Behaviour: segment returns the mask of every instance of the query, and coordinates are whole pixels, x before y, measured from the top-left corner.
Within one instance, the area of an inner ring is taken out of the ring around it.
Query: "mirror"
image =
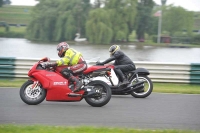
[[[45,62],[50,61],[50,58],[46,57],[43,58],[39,61]]]

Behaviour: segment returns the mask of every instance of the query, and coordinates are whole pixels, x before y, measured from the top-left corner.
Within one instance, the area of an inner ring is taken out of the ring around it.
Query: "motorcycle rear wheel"
[[[137,91],[135,91],[131,92],[131,95],[136,98],[145,98],[149,96],[153,90],[153,84],[151,80],[148,76],[144,75],[138,75],[139,82],[140,81],[144,81],[143,88],[141,90]],[[136,78],[135,78],[130,82],[133,84],[137,83],[136,82]]]
[[[87,85],[92,86],[94,86],[93,90],[94,89],[97,93],[98,91],[97,95],[96,95],[93,97],[85,97],[85,101],[90,105],[94,107],[101,107],[105,105],[110,101],[112,93],[110,88],[109,85],[102,81],[98,80],[95,80],[91,82]]]
[[[20,97],[22,100],[24,102],[29,105],[35,105],[39,104],[45,99],[46,95],[46,90],[45,90],[40,86],[35,87],[37,88],[32,89],[32,87],[30,86],[32,86],[34,82],[31,80],[26,81],[21,87],[20,90],[19,94],[20,92]]]

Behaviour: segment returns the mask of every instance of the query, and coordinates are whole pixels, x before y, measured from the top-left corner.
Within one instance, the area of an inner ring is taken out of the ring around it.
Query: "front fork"
[[[34,89],[38,87],[39,85],[40,87],[40,85],[39,81],[34,81],[33,86],[32,84],[31,89]]]

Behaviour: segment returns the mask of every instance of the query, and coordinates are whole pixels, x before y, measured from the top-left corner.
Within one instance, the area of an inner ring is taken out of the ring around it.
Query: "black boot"
[[[123,81],[119,83],[119,86],[129,84],[129,82],[125,76],[124,75],[122,71],[118,68],[117,70],[117,68],[115,69],[114,69],[116,73],[119,77],[120,81]]]
[[[119,83],[119,86],[129,84],[129,81],[124,77],[122,82]]]
[[[74,88],[73,92],[77,92],[81,89],[82,85],[82,84],[76,77],[72,76],[69,78],[70,81],[74,83]]]

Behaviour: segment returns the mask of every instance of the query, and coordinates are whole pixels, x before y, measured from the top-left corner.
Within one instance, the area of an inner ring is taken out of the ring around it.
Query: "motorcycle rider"
[[[69,48],[69,46],[66,42],[62,42],[57,45],[58,56],[62,59],[60,59],[53,63],[49,63],[45,64],[45,67],[55,67],[59,66],[59,68],[58,68],[63,77],[64,77],[69,80],[69,81],[74,83],[74,88],[73,92],[75,92],[79,91],[82,85],[82,84],[79,80],[79,79],[74,76],[73,75],[73,74],[80,73],[87,69],[87,65],[81,53],[71,48]]]
[[[98,62],[97,65],[103,65],[112,61],[115,60],[115,61],[113,65],[114,65],[114,70],[115,72],[118,76],[120,81],[122,81],[118,84],[120,85],[124,85],[129,83],[128,79],[127,79],[123,73],[124,72],[131,71],[135,70],[135,66],[131,59],[125,54],[121,51],[119,46],[117,45],[112,45],[109,49],[110,54],[110,58],[109,58],[106,60],[102,62]]]

